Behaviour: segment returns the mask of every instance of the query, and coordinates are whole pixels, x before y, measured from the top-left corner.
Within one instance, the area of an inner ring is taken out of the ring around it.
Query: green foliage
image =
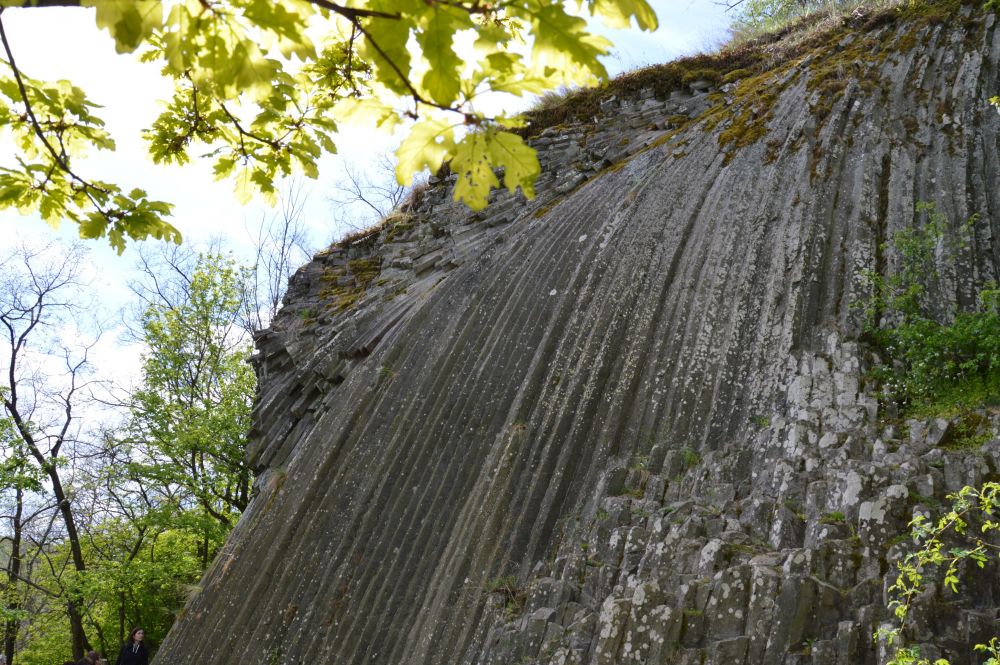
[[[760,39],[768,39],[777,33],[798,28],[805,24],[827,19],[841,20],[853,18],[865,19],[878,13],[887,11],[911,17],[919,16],[939,23],[954,17],[959,8],[967,0],[746,0],[739,5],[740,11],[732,25],[733,41],[739,43]],[[1000,6],[1000,0],[978,0],[975,4],[979,5],[982,11],[996,11]]]
[[[128,398],[128,419],[118,432],[81,420],[71,389],[100,385],[87,377],[84,362],[70,366],[70,389],[61,393],[59,381],[45,372],[51,364],[21,365],[15,351],[28,347],[65,349],[67,364],[77,342],[64,335],[80,335],[81,323],[70,314],[82,295],[76,288],[80,255],[23,248],[4,264],[8,271],[0,312],[15,344],[9,345],[7,385],[0,386],[0,498],[4,500],[5,574],[0,587],[0,625],[16,649],[16,662],[39,665],[62,661],[87,644],[112,655],[132,625],[142,624],[153,647],[162,639],[248,500],[251,474],[245,463],[245,437],[255,385],[244,326],[248,295],[247,273],[225,257],[173,252],[159,264],[144,255],[146,275],[156,283],[133,287],[146,306],[134,330],[144,347],[142,384]],[[61,507],[72,511],[60,526]],[[54,406],[37,398],[50,395]],[[66,379],[56,364],[56,377]]]
[[[959,228],[957,239],[949,242],[945,233],[947,221],[931,204],[920,204],[917,212],[926,214],[926,221],[922,226],[898,232],[881,248],[883,253],[894,252],[899,256],[897,269],[887,277],[868,270],[859,276],[870,295],[857,306],[862,311],[864,331],[887,356],[886,361],[873,370],[873,374],[881,383],[884,397],[898,403],[916,413],[945,413],[950,410],[971,408],[1000,399],[1000,291],[991,283],[981,290],[974,309],[955,313],[936,311],[935,290],[940,278],[936,253],[950,258],[966,246],[975,216]]]
[[[313,0],[228,0],[164,4],[153,0],[130,2],[87,0],[82,4],[94,6],[97,26],[109,33],[119,53],[139,53],[144,61],[161,64],[161,73],[175,83],[172,98],[144,134],[155,162],[184,164],[197,146],[212,160],[217,178],[234,178],[238,195],[245,201],[255,192],[273,201],[277,179],[297,173],[317,178],[319,156],[336,151],[334,136],[341,122],[361,117],[389,130],[416,119],[399,150],[398,180],[405,185],[422,169],[436,170],[448,160],[459,175],[455,196],[477,209],[486,205],[489,189],[499,184],[493,169],[503,168],[505,187],[533,196],[532,186],[539,170],[534,151],[508,130],[518,124],[511,118],[487,116],[474,107],[482,93],[536,94],[565,85],[590,85],[607,76],[599,57],[607,55],[610,42],[587,31],[587,22],[558,0],[495,4],[469,0],[448,3],[389,0],[344,5]],[[94,149],[114,149],[114,142],[82,91],[68,82],[47,83],[24,76],[7,48],[6,77],[0,77],[0,125],[12,133],[20,153],[0,168],[0,206],[39,211],[51,225],[65,218],[79,224],[82,237],[107,237],[120,252],[127,238],[156,237],[179,241],[180,235],[166,220],[171,205],[146,199],[146,193],[84,178],[76,173],[70,158]],[[646,0],[587,0],[585,8],[610,26],[655,30],[658,21]],[[531,44],[527,57],[515,45]]]
[[[44,471],[32,462],[24,441],[17,433],[16,427],[13,419],[9,417],[0,417],[0,491],[10,490],[31,491],[37,492],[42,490],[42,483],[45,476]],[[7,391],[5,386],[0,386],[0,397]]]
[[[129,470],[139,482],[158,488],[171,500],[163,507],[169,524],[202,533],[218,546],[248,501],[251,474],[243,456],[256,382],[249,360],[251,350],[242,330],[235,326],[242,302],[241,284],[245,276],[232,260],[218,255],[200,255],[180,302],[150,304],[142,318],[143,340],[150,350],[144,355],[142,387],[133,394],[127,441],[134,457]],[[198,510],[190,512],[189,500]]]
[[[486,588],[487,593],[499,593],[507,595],[516,591],[519,587],[518,578],[514,575],[499,576],[489,581]]]
[[[824,4],[813,0],[746,0],[741,6],[741,11],[735,22],[734,31],[748,33],[760,33],[772,31],[783,26],[791,20],[804,14]]]
[[[931,665],[930,661],[920,657],[919,647],[907,646],[903,643],[912,604],[928,587],[929,582],[939,579],[943,587],[953,593],[959,592],[959,567],[966,562],[982,569],[990,558],[1000,551],[1000,547],[990,542],[990,534],[1000,530],[995,514],[1000,504],[1000,483],[987,482],[979,489],[967,486],[948,498],[951,503],[948,511],[935,521],[918,514],[910,523],[915,550],[907,554],[897,565],[899,572],[894,583],[889,589],[891,598],[889,605],[897,622],[894,626],[881,629],[876,633],[876,639],[884,639],[889,647],[894,648],[893,657],[886,665]],[[975,645],[974,649],[990,656],[985,665],[997,665],[1000,658],[997,637],[988,643]],[[946,659],[936,659],[932,665],[949,665]]]
[[[494,578],[488,582],[485,592],[498,594],[504,599],[504,618],[509,621],[516,617],[523,609],[527,599],[527,593],[519,584],[517,577],[514,575],[507,575]]]
[[[952,419],[950,427],[939,444],[940,447],[950,450],[966,451],[977,450],[983,446],[991,437],[989,419],[980,412],[965,410]]]
[[[976,447],[986,439],[980,432],[983,417],[969,410],[1000,398],[1000,292],[991,283],[981,290],[975,308],[966,312],[940,308],[941,267],[955,261],[957,254],[967,248],[976,218],[972,217],[948,238],[948,220],[931,204],[918,204],[917,212],[924,215],[923,225],[898,232],[880,248],[882,254],[896,253],[896,270],[887,277],[870,270],[859,275],[870,294],[859,304],[865,333],[887,357],[872,373],[881,383],[884,398],[900,404],[907,412],[928,415],[959,415],[944,446],[954,449]],[[958,591],[960,566],[967,562],[982,568],[998,547],[990,542],[990,534],[1000,528],[994,517],[1000,496],[1000,484],[988,481],[980,489],[967,486],[948,498],[951,504],[946,514],[934,521],[918,514],[910,524],[914,550],[897,563],[899,574],[889,590],[896,624],[879,630],[875,636],[890,646],[892,658],[887,665],[931,665],[931,661],[921,656],[919,647],[903,643],[912,602],[926,590],[929,582],[938,579],[952,594]],[[990,656],[987,664],[998,665],[997,640],[974,647]],[[922,503],[937,503],[930,497],[917,497]],[[948,665],[947,659],[939,658],[933,665]],[[898,542],[907,540],[902,533]]]
[[[738,43],[764,38],[783,31],[793,29],[805,21],[806,17],[820,18],[824,15],[836,17],[849,14],[858,10],[863,14],[889,6],[905,4],[905,0],[746,0],[739,5],[740,10],[732,24],[733,40]]]
[[[107,519],[88,530],[89,537],[84,541],[85,555],[90,564],[85,572],[62,571],[71,557],[65,544],[55,545],[46,554],[53,567],[41,566],[36,569],[32,582],[42,588],[67,587],[88,600],[85,620],[96,649],[114,656],[121,641],[120,612],[134,622],[141,622],[146,631],[148,643],[154,647],[164,638],[176,615],[182,608],[193,585],[197,583],[202,573],[198,538],[192,534],[174,530],[153,532],[136,551],[132,549],[135,525],[126,519]],[[56,603],[35,608],[27,624],[23,648],[18,651],[17,662],[27,665],[46,665],[63,662],[68,654],[69,625],[64,610]],[[132,626],[126,622],[125,632]]]
[[[686,446],[682,451],[682,458],[683,468],[686,470],[698,465],[701,461],[701,457],[699,453],[693,449]]]

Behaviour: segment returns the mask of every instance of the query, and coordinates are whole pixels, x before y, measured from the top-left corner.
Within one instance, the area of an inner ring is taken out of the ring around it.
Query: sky
[[[77,8],[7,9],[3,13],[3,21],[18,68],[33,78],[46,80],[67,79],[85,90],[89,98],[104,107],[98,111],[118,145],[115,152],[97,152],[73,164],[85,176],[115,182],[127,190],[137,186],[148,191],[150,198],[175,203],[172,221],[188,242],[197,247],[222,236],[238,255],[249,251],[251,232],[274,211],[257,199],[244,207],[235,199],[230,181],[215,182],[209,161],[194,160],[184,167],[153,165],[140,134],[157,115],[161,99],[169,98],[171,84],[159,76],[157,66],[115,53],[112,41],[94,26],[93,10]],[[712,0],[652,0],[661,27],[654,33],[607,29],[592,23],[592,28],[611,39],[616,48],[604,61],[611,75],[717,47],[725,40],[729,18],[723,5]],[[332,223],[336,216],[328,199],[345,161],[365,170],[398,139],[370,130],[352,128],[338,137],[339,155],[322,159],[318,181],[304,181],[307,198],[303,218],[319,248],[345,234]],[[135,262],[134,242],[121,258],[102,241],[88,242],[93,269],[93,287],[106,307],[117,308],[130,298],[126,285]],[[39,243],[51,239],[74,240],[76,225],[66,224],[57,232],[50,229],[36,216],[24,216],[10,209],[0,211],[0,253],[24,238]],[[127,361],[111,340],[97,361],[120,365],[123,372],[134,371],[137,360]],[[12,145],[0,128],[0,166],[11,165]]]

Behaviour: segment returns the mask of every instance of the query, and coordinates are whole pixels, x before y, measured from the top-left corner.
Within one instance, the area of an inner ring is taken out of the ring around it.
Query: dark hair
[[[133,628],[128,637],[126,644],[132,644],[134,641],[134,637],[137,632],[144,631],[144,629],[140,627]]]

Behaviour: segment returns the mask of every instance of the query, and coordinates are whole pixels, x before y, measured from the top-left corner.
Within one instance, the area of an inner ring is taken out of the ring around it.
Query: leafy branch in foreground
[[[608,53],[609,41],[588,32],[586,22],[559,0],[485,2],[481,0],[353,0],[342,4],[328,0],[249,0],[104,2],[99,0],[7,0],[6,9],[16,5],[36,11],[56,5],[94,7],[97,26],[108,31],[119,53],[139,53],[144,61],[158,63],[175,90],[165,109],[144,134],[154,162],[184,164],[196,146],[201,146],[219,178],[233,178],[243,201],[256,192],[273,201],[276,180],[299,172],[317,178],[319,156],[336,151],[334,135],[342,121],[362,118],[388,130],[413,122],[398,151],[397,180],[406,185],[423,169],[437,170],[447,160],[459,177],[454,195],[476,209],[485,206],[490,188],[500,184],[494,169],[503,169],[504,186],[530,196],[539,167],[535,154],[512,129],[518,120],[484,113],[475,106],[485,92],[522,96],[570,84],[587,85],[607,76],[599,57]],[[0,165],[0,206],[38,212],[52,225],[65,218],[79,224],[83,237],[107,236],[120,252],[127,238],[155,237],[179,241],[179,233],[166,222],[170,204],[148,200],[144,192],[84,178],[69,160],[89,149],[114,149],[114,143],[81,90],[66,82],[46,83],[30,79],[19,70],[5,38],[7,77],[0,80],[0,126],[10,127],[20,152],[9,165]],[[586,9],[612,27],[657,28],[656,16],[645,0],[586,0]]]
[[[919,646],[903,646],[904,639],[914,600],[928,589],[928,580],[941,576],[942,586],[954,593],[958,593],[960,568],[966,561],[983,570],[990,558],[1000,552],[1000,546],[990,540],[990,535],[1000,530],[995,514],[1000,502],[1000,482],[987,482],[980,488],[967,486],[948,498],[952,503],[949,511],[935,521],[918,514],[910,523],[913,540],[917,548],[897,564],[899,573],[895,582],[889,589],[892,599],[888,605],[899,624],[882,628],[874,635],[878,639],[883,639],[890,648],[896,648],[888,665],[931,665],[931,661],[921,657]],[[977,644],[973,648],[990,656],[984,665],[1000,665],[1000,642],[994,636],[989,642]],[[949,665],[949,661],[938,657],[932,665]]]
[[[15,206],[23,213],[35,211],[51,226],[57,227],[64,218],[79,224],[81,238],[108,237],[111,245],[121,252],[124,248],[126,235],[135,239],[150,237],[179,241],[180,233],[162,218],[170,214],[171,204],[148,200],[146,192],[135,188],[126,194],[118,185],[84,178],[74,170],[71,160],[89,147],[113,151],[115,143],[103,127],[104,123],[91,112],[96,105],[87,100],[82,90],[65,81],[47,83],[28,78],[16,66],[1,16],[0,33],[6,60],[0,60],[11,71],[12,77],[0,77],[0,127],[8,128],[20,153],[15,156],[17,168],[0,165],[0,208]]]

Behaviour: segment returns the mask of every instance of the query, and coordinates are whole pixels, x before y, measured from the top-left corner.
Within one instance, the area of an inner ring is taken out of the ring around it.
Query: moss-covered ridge
[[[831,99],[846,85],[847,79],[859,69],[869,69],[879,63],[889,52],[908,50],[917,46],[916,33],[927,25],[958,21],[966,22],[971,32],[982,28],[974,19],[974,13],[988,11],[979,0],[917,0],[909,3],[875,9],[860,8],[835,20],[821,13],[807,16],[784,30],[744,43],[726,46],[716,53],[696,55],[626,73],[598,87],[582,89],[569,94],[559,102],[526,112],[527,126],[520,131],[527,137],[536,136],[550,127],[589,121],[600,114],[602,102],[611,98],[636,99],[650,91],[657,97],[665,97],[678,90],[701,84],[733,91],[729,96],[719,95],[717,105],[706,113],[707,129],[714,129],[727,113],[735,113],[732,125],[720,134],[720,145],[740,147],[755,142],[764,135],[762,122],[766,121],[771,103],[790,80],[785,74],[806,60],[811,61],[809,89],[817,93],[813,108],[821,117],[829,112]],[[884,32],[877,29],[898,22],[907,22],[911,26],[893,45],[878,44]],[[853,43],[847,47],[841,42],[850,37]],[[874,85],[862,77],[861,84]]]

